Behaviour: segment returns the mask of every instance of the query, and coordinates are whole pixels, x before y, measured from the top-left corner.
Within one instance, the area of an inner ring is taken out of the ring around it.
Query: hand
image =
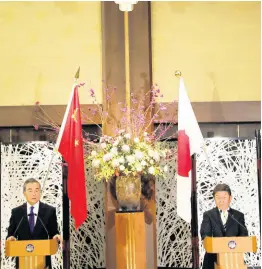
[[[16,238],[13,236],[11,236],[7,238],[7,241],[16,241]]]
[[[62,250],[63,248],[63,241],[60,235],[58,234],[57,234],[52,238],[57,240],[57,242],[60,242]]]
[[[57,242],[61,242],[61,236],[58,234],[57,234],[52,238],[55,239],[57,240]]]

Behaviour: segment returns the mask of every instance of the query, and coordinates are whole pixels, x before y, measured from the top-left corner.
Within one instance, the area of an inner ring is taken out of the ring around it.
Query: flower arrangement
[[[131,175],[133,176],[140,175],[146,177],[159,176],[164,177],[168,167],[162,165],[164,159],[170,158],[172,154],[171,150],[162,149],[160,141],[166,140],[176,136],[175,132],[167,138],[167,132],[176,122],[176,115],[173,116],[173,120],[167,124],[163,120],[159,120],[160,112],[167,113],[167,107],[158,101],[158,111],[154,112],[157,98],[162,98],[163,96],[157,85],[154,85],[144,96],[136,96],[131,92],[131,103],[130,107],[120,102],[117,105],[122,118],[116,120],[109,112],[109,108],[112,103],[113,95],[117,92],[116,88],[105,87],[104,90],[108,106],[105,108],[98,104],[94,89],[88,89],[90,95],[93,101],[94,107],[85,112],[82,111],[82,125],[86,121],[91,122],[98,126],[101,134],[90,134],[83,132],[83,140],[86,153],[85,158],[88,164],[94,168],[96,180],[104,180],[108,181],[114,177]],[[36,104],[40,109],[42,116],[38,115],[38,119],[50,126],[58,132],[59,128],[40,107],[39,103]],[[114,134],[110,136],[102,134],[102,127],[95,122],[101,122],[102,126],[106,123],[111,122],[114,127]],[[149,95],[151,101],[147,107],[144,106],[145,100]],[[149,130],[151,125],[157,123],[158,125],[151,133]],[[80,86],[84,86],[83,82]]]
[[[105,179],[106,181],[110,180],[113,176],[128,175],[132,175],[149,174],[155,176],[163,176],[167,170],[166,166],[162,167],[159,162],[167,156],[167,150],[160,150],[160,145],[152,142],[147,132],[144,132],[143,137],[132,137],[132,134],[125,131],[126,130],[121,129],[116,136],[112,137],[106,136],[102,136],[95,150],[92,151],[88,159],[92,161],[92,165],[95,169],[95,177],[99,180]]]
[[[95,170],[95,178],[98,180],[104,180],[108,181],[115,176],[130,175],[134,176],[138,175],[145,176],[164,176],[167,171],[167,166],[162,166],[162,161],[171,156],[171,151],[161,148],[159,141],[164,138],[168,139],[175,136],[176,134],[166,137],[165,136],[168,130],[176,123],[175,119],[167,125],[164,121],[158,120],[160,111],[166,111],[167,107],[159,102],[159,110],[153,113],[157,98],[163,97],[157,85],[154,85],[150,91],[143,97],[136,96],[131,92],[131,106],[128,110],[127,104],[118,103],[118,108],[122,115],[119,120],[114,120],[109,114],[107,110],[104,110],[99,107],[90,111],[90,115],[96,115],[100,118],[102,125],[106,122],[111,121],[115,127],[113,136],[102,135],[95,141],[86,141],[93,149],[88,159]],[[104,90],[109,104],[116,89],[105,88]],[[151,133],[147,132],[150,125],[158,122],[158,127]],[[93,104],[97,103],[94,89],[89,89],[90,95],[93,99]],[[144,106],[145,99],[149,94],[151,97],[151,101],[147,107]],[[90,121],[92,118],[87,113],[83,117]],[[149,115],[152,116],[147,120]]]

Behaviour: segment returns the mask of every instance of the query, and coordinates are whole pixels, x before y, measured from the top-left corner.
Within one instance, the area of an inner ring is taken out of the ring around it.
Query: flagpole
[[[191,159],[192,163],[192,170],[191,179],[192,183],[191,188],[191,210],[192,214],[191,225],[192,245],[193,268],[194,269],[198,269],[199,267],[199,246],[198,227],[198,210],[197,203],[196,174],[196,154],[194,154]]]
[[[47,172],[43,182],[42,184],[41,199],[42,197],[45,186],[46,181],[49,175],[51,167],[56,151],[55,147],[52,152],[52,153],[48,166]],[[80,67],[79,67],[76,73],[74,79],[75,77],[75,85],[76,83],[79,78],[80,71]]]

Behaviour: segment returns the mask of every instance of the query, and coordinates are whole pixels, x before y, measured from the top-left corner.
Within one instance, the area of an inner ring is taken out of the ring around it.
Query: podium
[[[115,214],[116,240],[116,269],[146,269],[146,254],[145,231],[145,227],[144,212],[119,212]]]
[[[45,256],[53,255],[57,252],[58,248],[58,242],[54,239],[49,240],[28,240],[24,241],[20,240],[16,241],[6,241],[6,256],[15,257],[19,257],[19,269],[45,269]]]
[[[256,236],[252,236],[250,237],[205,237],[203,244],[205,249],[207,253],[213,253],[217,254],[217,263],[215,263],[215,269],[247,269],[247,265],[244,264],[244,252],[256,252],[257,250]]]

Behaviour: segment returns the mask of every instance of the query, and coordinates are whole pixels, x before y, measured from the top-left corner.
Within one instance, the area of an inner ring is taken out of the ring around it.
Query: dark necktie
[[[32,205],[30,208],[29,220],[30,232],[33,233],[34,227],[34,221],[35,223],[34,216],[34,212],[33,211],[34,207]]]
[[[226,230],[226,226],[228,215],[227,211],[222,211],[221,209],[220,213],[221,211],[221,217],[223,225],[224,230]]]

